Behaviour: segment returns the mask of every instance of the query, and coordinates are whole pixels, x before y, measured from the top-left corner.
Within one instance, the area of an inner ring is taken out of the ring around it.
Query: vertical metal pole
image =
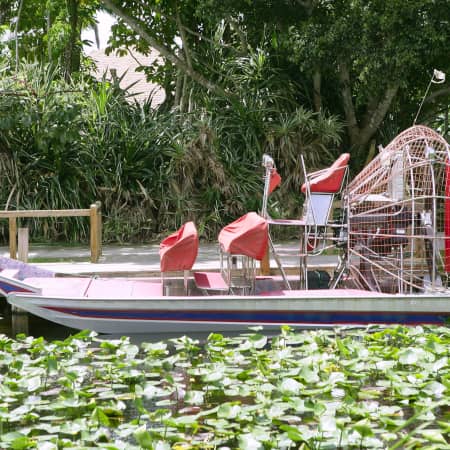
[[[185,295],[188,295],[189,293],[189,276],[190,272],[189,270],[185,270],[183,271],[184,291]]]
[[[261,215],[264,219],[268,219],[268,214],[267,210],[268,206],[268,201],[270,186],[271,175],[274,168],[274,162],[272,158],[267,155],[263,155],[263,165],[265,169],[263,198],[261,211]],[[260,275],[270,275],[270,251],[268,246],[266,253],[263,258],[260,262]],[[270,230],[268,230],[269,238],[270,240]]]
[[[306,211],[306,215],[304,212],[304,217],[305,223],[304,227],[300,231],[300,247],[299,270],[300,270],[299,277],[299,285],[300,289],[308,289],[308,284],[307,275],[308,271],[307,260],[307,253],[308,249],[307,245],[309,233],[309,226],[308,219],[309,213],[308,209],[310,205],[310,195],[311,197],[309,182],[306,170],[304,159],[302,153],[300,157],[302,169],[305,181],[306,190],[305,195]],[[314,218],[314,211],[312,207],[312,213]]]

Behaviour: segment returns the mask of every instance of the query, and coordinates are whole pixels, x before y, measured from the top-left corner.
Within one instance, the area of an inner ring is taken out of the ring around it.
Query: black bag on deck
[[[324,270],[316,270],[307,272],[308,284],[308,289],[327,289],[329,285],[330,281],[330,276],[328,272]]]

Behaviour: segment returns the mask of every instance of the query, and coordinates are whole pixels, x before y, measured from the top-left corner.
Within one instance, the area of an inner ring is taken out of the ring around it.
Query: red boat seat
[[[309,185],[309,191],[312,193],[324,193],[335,194],[340,191],[350,156],[350,153],[343,153],[329,168],[310,174]],[[305,182],[301,188],[302,193],[307,193],[307,186]]]
[[[239,255],[244,255],[257,260],[262,260],[268,248],[268,227],[267,220],[263,218],[254,212],[250,212],[241,217],[223,228],[219,234],[218,239],[223,251],[230,254]]]
[[[198,233],[194,223],[192,222],[187,222],[177,231],[166,238],[161,242],[159,251],[160,257],[160,269],[162,273],[172,271],[182,271],[191,269],[197,257],[199,244]]]

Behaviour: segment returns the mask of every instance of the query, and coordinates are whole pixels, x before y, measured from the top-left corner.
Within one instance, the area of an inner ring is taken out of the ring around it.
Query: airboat
[[[0,273],[0,289],[12,306],[56,323],[78,329],[90,329],[102,333],[136,334],[241,331],[253,326],[276,329],[283,325],[298,327],[381,324],[446,324],[450,316],[450,148],[444,138],[426,126],[413,126],[400,134],[349,182],[349,154],[343,154],[327,169],[308,173],[302,160],[305,181],[301,188],[304,197],[303,216],[295,219],[276,219],[269,216],[271,194],[281,182],[274,160],[268,155],[263,156],[264,190],[261,211],[248,213],[223,228],[218,236],[221,258],[220,269],[214,272],[195,271],[199,242],[195,223],[188,222],[162,242],[160,248],[161,274],[156,278],[105,278],[59,277],[52,274],[35,272],[28,266],[13,268],[6,265]],[[297,275],[288,274],[275,250],[272,235],[275,227],[295,226],[299,236]],[[311,257],[331,250],[340,254],[338,262],[328,277],[325,289],[318,289],[309,264]],[[256,262],[263,260],[270,251],[277,264],[276,275],[261,274]]]

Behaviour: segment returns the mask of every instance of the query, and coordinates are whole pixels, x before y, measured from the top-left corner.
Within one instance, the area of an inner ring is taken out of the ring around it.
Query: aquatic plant
[[[29,449],[93,448],[166,450],[171,449],[259,449],[404,448],[439,449],[450,448],[450,366],[448,361],[450,330],[444,327],[409,327],[349,329],[343,328],[295,332],[284,326],[279,335],[269,338],[255,329],[234,338],[212,333],[203,344],[187,337],[137,345],[125,337],[118,340],[102,340],[95,333],[83,332],[62,341],[47,342],[43,339],[19,335],[15,340],[0,334],[0,448]]]

